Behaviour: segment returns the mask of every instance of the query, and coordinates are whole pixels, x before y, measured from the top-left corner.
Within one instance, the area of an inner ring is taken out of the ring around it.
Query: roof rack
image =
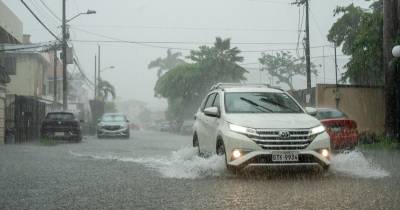
[[[211,91],[219,89],[224,90],[225,88],[232,87],[256,87],[261,88],[266,87],[272,89],[281,90],[279,91],[284,91],[283,89],[279,87],[271,86],[270,84],[260,83],[218,83],[214,85],[210,88],[210,92]]]

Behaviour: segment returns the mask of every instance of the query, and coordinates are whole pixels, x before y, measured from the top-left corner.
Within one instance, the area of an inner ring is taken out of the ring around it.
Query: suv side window
[[[203,108],[202,109],[203,112],[205,108],[211,107],[214,101],[216,94],[214,93],[212,94],[210,94],[207,99],[205,103]]]
[[[220,97],[218,93],[217,93],[215,97],[214,102],[212,106],[220,108]]]

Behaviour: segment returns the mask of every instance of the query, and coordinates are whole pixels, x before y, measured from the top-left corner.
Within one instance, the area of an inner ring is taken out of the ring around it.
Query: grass
[[[57,142],[53,139],[47,138],[42,138],[41,140],[40,138],[40,143],[43,145],[47,146],[51,146],[56,145]]]
[[[399,139],[396,139],[384,136],[378,136],[371,139],[370,139],[367,141],[360,141],[359,147],[365,149],[378,149],[391,150],[400,149]]]

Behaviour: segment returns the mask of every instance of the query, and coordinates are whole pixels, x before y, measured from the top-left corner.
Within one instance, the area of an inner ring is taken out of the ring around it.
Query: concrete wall
[[[29,96],[40,96],[45,95],[45,88],[46,90],[48,85],[47,80],[47,72],[50,64],[42,55],[38,54],[23,54],[17,56],[17,64],[16,75],[10,75],[11,81],[7,86],[7,94],[13,94]]]
[[[345,113],[352,119],[356,121],[360,132],[373,132],[378,134],[384,132],[385,114],[384,91],[383,87],[369,87],[345,85],[340,85],[338,89],[339,107],[337,108]],[[336,86],[332,85],[318,84],[316,91],[316,107],[327,107],[336,108]]]
[[[21,43],[23,40],[23,25],[19,18],[0,0],[0,28],[1,28],[8,33],[15,39]]]

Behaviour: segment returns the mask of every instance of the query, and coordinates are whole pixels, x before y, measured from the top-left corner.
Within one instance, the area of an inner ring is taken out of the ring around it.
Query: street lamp
[[[68,20],[66,20],[66,24],[67,23],[71,21],[81,15],[85,15],[96,14],[96,11],[94,10],[87,10],[87,12],[83,12],[79,13]]]
[[[107,66],[109,67],[102,68],[100,71],[102,72],[109,69],[113,69],[116,67],[114,66]]]
[[[394,46],[392,50],[392,55],[397,58],[399,58],[400,56],[400,45],[396,45],[398,46]]]

